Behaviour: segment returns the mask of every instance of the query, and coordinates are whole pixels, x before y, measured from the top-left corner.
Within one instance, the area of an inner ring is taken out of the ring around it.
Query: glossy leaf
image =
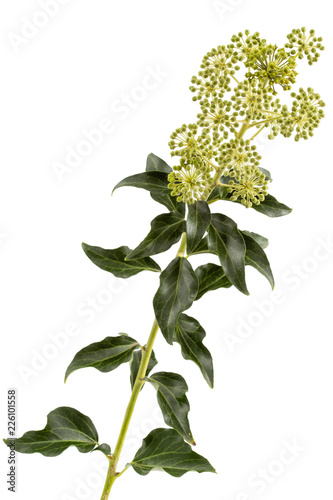
[[[71,407],[60,407],[50,412],[47,416],[47,424],[43,430],[26,432],[21,438],[3,440],[9,446],[14,442],[16,451],[22,453],[40,453],[45,456],[52,457],[59,455],[70,446],[75,446],[79,452],[86,453],[94,450],[95,446],[99,446],[98,441],[98,433],[93,423],[90,418]]]
[[[157,389],[157,399],[163,415],[165,423],[179,432],[184,439],[194,446],[195,444],[188,420],[188,415],[190,407],[186,394],[188,387],[184,378],[178,374],[170,372],[158,372],[147,378],[147,380]]]
[[[176,324],[180,313],[188,309],[192,304],[196,296],[198,288],[198,281],[190,263],[183,257],[176,257],[160,275],[160,285],[154,297],[153,302],[156,318],[162,333],[169,344],[173,344],[173,337]]]
[[[228,288],[232,286],[232,284],[226,276],[221,266],[214,264],[210,263],[198,267],[195,271],[198,279],[199,287],[197,295],[195,300],[200,299],[203,295],[209,291],[215,290],[221,288]]]
[[[272,217],[279,217],[287,215],[293,210],[284,204],[279,202],[271,194],[267,194],[264,200],[258,205],[253,204],[251,208],[267,216]],[[218,200],[223,200],[230,201],[232,194],[227,192],[227,188],[223,187],[215,187],[208,199],[208,205]],[[228,184],[231,177],[226,176],[222,176],[220,180],[221,183]],[[270,174],[267,170],[261,169],[265,174],[267,179],[271,179]],[[237,199],[239,200],[233,201],[233,203],[241,203],[241,199]]]
[[[151,223],[151,230],[143,241],[127,256],[125,260],[129,261],[133,259],[141,258],[160,253],[166,251],[178,241],[185,229],[185,222],[183,216],[178,212],[174,211],[168,214],[163,214],[156,217]]]
[[[131,360],[133,350],[140,348],[140,344],[132,338],[126,335],[120,335],[116,337],[107,337],[103,340],[89,345],[78,352],[73,359],[66,371],[65,377],[65,381],[72,372],[82,368],[92,367],[102,372],[109,372],[115,369],[120,365]]]
[[[141,447],[130,464],[139,475],[146,475],[152,470],[162,470],[175,477],[180,477],[187,472],[191,471],[204,472],[216,472],[209,462],[202,456],[192,451],[191,446],[185,442],[178,432],[172,429],[159,428],[150,432],[148,436],[144,439]]]
[[[152,153],[150,153],[147,158],[146,167],[146,171],[153,171],[164,172],[168,174],[172,171],[171,167],[163,160],[157,156]]]
[[[94,264],[102,269],[111,273],[115,276],[121,278],[128,278],[141,272],[147,270],[157,272],[161,270],[158,264],[152,259],[148,257],[126,261],[125,258],[133,251],[125,245],[115,249],[105,249],[83,243],[82,247],[87,256]]]
[[[257,211],[267,216],[275,218],[275,217],[279,217],[287,215],[291,213],[292,209],[285,205],[277,201],[272,195],[268,194],[265,198],[263,202],[258,205],[253,205],[252,208]]]
[[[189,255],[197,246],[203,237],[210,223],[211,215],[209,207],[206,201],[197,201],[189,206],[188,215],[186,224],[187,240],[187,251]]]
[[[183,215],[185,211],[185,207],[184,203],[178,203],[176,197],[171,196],[171,191],[168,187],[169,182],[168,179],[168,173],[164,171],[147,171],[142,173],[129,176],[118,183],[113,190],[113,192],[120,187],[130,186],[144,189],[150,192],[153,199],[167,207],[171,211],[180,211]]]
[[[181,352],[184,358],[184,359],[193,361],[198,366],[209,386],[212,388],[214,384],[213,362],[212,357],[208,349],[203,345],[202,341],[206,335],[205,331],[197,320],[185,314],[181,314],[179,317],[175,332],[174,340],[180,344],[181,348]]]
[[[273,290],[274,286],[274,278],[270,266],[269,262],[266,255],[264,251],[257,241],[253,238],[246,234],[243,234],[243,236],[246,246],[245,264],[253,267],[259,271],[262,275],[266,277],[270,284]]]
[[[246,285],[245,278],[245,245],[244,240],[235,222],[225,215],[219,214],[212,214],[212,219],[208,231],[208,245],[210,250],[218,255],[222,267],[227,277],[234,286],[243,293],[249,295]]]
[[[245,231],[239,231],[243,234],[241,235],[247,235],[252,238],[260,245],[262,249],[264,249],[268,247],[269,241],[267,238],[260,235],[256,233],[244,230]]]
[[[137,377],[138,372],[142,357],[142,349],[134,351],[132,357],[130,361],[130,378],[131,388],[133,389],[134,384]],[[145,376],[146,375],[147,377],[152,370],[158,363],[154,351],[153,350],[150,358]]]
[[[108,444],[104,443],[94,449],[93,451],[100,451],[107,456],[111,454],[111,448]]]
[[[204,253],[215,253],[211,251],[208,246],[208,235],[206,235],[193,250],[191,253],[191,255],[199,254]],[[190,255],[189,252],[188,255]]]

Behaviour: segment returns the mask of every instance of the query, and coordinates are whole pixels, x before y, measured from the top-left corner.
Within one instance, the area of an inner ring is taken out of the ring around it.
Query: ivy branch
[[[40,453],[46,456],[57,456],[70,446],[75,446],[80,452],[101,451],[110,463],[101,500],[108,500],[114,482],[131,466],[142,477],[154,469],[162,470],[177,478],[190,471],[216,472],[208,460],[191,449],[195,444],[188,418],[190,408],[186,393],[189,387],[182,376],[172,372],[152,372],[157,364],[153,346],[159,330],[169,344],[178,343],[184,358],[196,364],[209,386],[213,388],[214,378],[212,356],[203,343],[206,333],[198,321],[184,313],[208,291],[234,286],[243,293],[248,294],[245,276],[245,266],[252,266],[274,286],[274,278],[264,250],[268,244],[267,238],[252,232],[240,230],[235,222],[222,213],[211,213],[210,206],[218,201],[235,202],[270,217],[286,216],[292,210],[268,193],[271,177],[270,172],[260,165],[261,157],[252,141],[266,129],[270,140],[278,136],[293,137],[297,141],[311,137],[323,117],[324,102],[311,87],[290,93],[292,105],[281,104],[276,95],[291,90],[297,79],[297,61],[306,57],[310,66],[316,62],[324,48],[313,30],[302,28],[291,31],[283,48],[270,44],[257,33],[244,32],[233,36],[229,45],[216,47],[204,56],[199,73],[192,78],[190,89],[200,107],[196,122],[178,128],[171,134],[171,156],[180,158],[173,168],[154,154],[148,155],[146,171],[123,179],[115,188],[131,186],[147,190],[153,199],[169,210],[152,220],[150,232],[134,250],[124,246],[112,250],[83,244],[83,250],[94,264],[117,277],[126,279],[143,271],[160,272],[160,284],[153,300],[155,317],[147,343],[143,346],[135,339],[126,334],[110,337],[85,347],[76,354],[66,370],[65,380],[76,370],[92,367],[102,372],[111,372],[121,364],[129,362],[132,391],[114,451],[105,443],[100,444],[97,431],[91,419],[74,408],[60,407],[50,412],[44,430],[27,432],[19,439],[4,439],[7,445],[22,453]],[[153,386],[167,427],[155,429],[148,434],[132,460],[119,472],[117,467],[138,396],[147,382]],[[152,256],[167,251],[180,240],[180,245],[176,256],[163,272]],[[219,264],[208,263],[193,269],[189,257],[198,254],[210,254]],[[243,64],[243,80],[238,76]]]

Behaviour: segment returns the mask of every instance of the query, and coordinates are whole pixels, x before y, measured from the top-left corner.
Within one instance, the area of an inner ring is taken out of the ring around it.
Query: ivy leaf
[[[204,472],[216,472],[209,462],[202,456],[192,451],[191,446],[184,442],[182,438],[178,432],[172,429],[159,428],[150,432],[144,440],[141,447],[130,464],[139,475],[146,475],[152,470],[162,470],[175,477],[180,477],[187,472],[191,471]]]
[[[191,265],[185,257],[176,257],[160,275],[160,285],[154,297],[153,302],[156,318],[162,333],[169,344],[173,344],[173,337],[176,324],[180,313],[188,309],[192,304],[196,296],[198,288],[198,280]]]
[[[47,416],[47,424],[43,430],[26,432],[21,438],[15,439],[5,439],[4,442],[8,447],[14,444],[16,452],[25,453],[40,453],[47,457],[52,457],[57,456],[71,446],[75,446],[79,452],[86,453],[94,450],[95,446],[99,446],[97,430],[90,418],[71,407],[60,407],[50,412]]]
[[[212,357],[208,349],[203,345],[202,341],[206,335],[205,331],[197,320],[185,314],[181,314],[179,317],[175,332],[174,340],[180,344],[183,357],[187,360],[191,360],[198,366],[209,386],[213,389],[214,381],[213,362]]]
[[[100,451],[107,456],[111,454],[111,448],[108,444],[104,443],[94,449],[93,451]]]
[[[141,349],[133,352],[132,357],[130,361],[130,378],[131,388],[133,389],[134,384],[137,377],[138,372],[139,368],[142,358],[142,351]],[[158,363],[154,351],[152,351],[149,361],[146,373],[147,377],[152,370]]]
[[[266,255],[264,251],[258,242],[253,238],[246,234],[243,234],[243,236],[246,246],[245,264],[253,267],[259,271],[262,275],[266,277],[270,284],[273,290],[274,286],[274,278],[270,266],[269,262]]]
[[[195,444],[188,420],[188,414],[190,407],[186,394],[188,387],[184,378],[178,374],[170,372],[159,372],[146,379],[157,389],[157,399],[163,415],[165,423],[179,432],[182,437],[188,442],[193,445]]]
[[[267,180],[272,181],[271,173],[267,170],[265,168],[259,167],[258,167],[261,172],[265,174],[266,181]]]
[[[206,235],[193,250],[191,253],[191,254],[188,253],[188,255],[193,255],[197,254],[206,253],[214,253],[209,249],[208,244],[208,235]]]
[[[245,234],[252,238],[260,245],[262,249],[264,249],[268,247],[269,241],[267,238],[256,233],[244,230],[245,231],[240,231],[244,237]]]
[[[127,261],[124,259],[133,251],[125,245],[115,249],[106,249],[82,243],[82,247],[86,255],[94,264],[102,269],[111,273],[115,276],[121,278],[127,278],[146,270],[157,272],[161,270],[158,264],[152,259],[148,257]]]
[[[190,254],[196,247],[203,237],[210,223],[211,215],[209,207],[206,201],[197,201],[189,206],[187,221],[186,225],[187,239],[187,252]]]
[[[168,174],[172,171],[171,167],[163,160],[157,156],[152,153],[150,153],[147,158],[146,169],[147,172],[152,171],[164,172]]]
[[[183,216],[178,212],[173,211],[169,214],[163,214],[155,218],[151,223],[151,229],[146,238],[124,259],[127,261],[152,255],[158,254],[167,250],[178,241],[185,229],[185,222]]]
[[[228,288],[232,286],[232,284],[226,276],[221,266],[215,264],[209,263],[210,264],[203,265],[196,268],[195,272],[197,276],[199,284],[198,292],[195,300],[200,299],[203,295],[209,291],[215,290],[221,288]]]
[[[109,372],[115,369],[120,365],[130,360],[134,350],[139,348],[140,344],[132,338],[126,335],[120,335],[116,337],[107,337],[103,340],[89,345],[78,352],[73,359],[66,371],[65,378],[65,382],[71,373],[81,368],[92,367],[102,372]]]
[[[279,202],[271,194],[267,194],[262,202],[258,205],[253,205],[252,208],[258,212],[270,217],[279,217],[287,215],[292,212],[292,209],[285,205]]]
[[[113,192],[120,187],[129,186],[145,189],[149,191],[153,199],[167,207],[171,211],[178,211],[184,214],[185,212],[185,204],[177,201],[176,197],[171,196],[171,191],[168,187],[169,182],[168,179],[168,173],[164,171],[147,171],[142,173],[129,176],[118,183],[113,190]]]
[[[245,245],[244,240],[240,232],[237,228],[237,224],[227,216],[220,214],[212,214],[212,218],[211,223],[208,229],[208,245],[210,250],[218,255],[222,268],[230,282],[239,290],[244,294],[249,295],[246,285],[245,278]]]

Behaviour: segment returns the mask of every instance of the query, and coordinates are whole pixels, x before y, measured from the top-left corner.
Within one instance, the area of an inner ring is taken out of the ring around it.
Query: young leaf
[[[274,286],[274,278],[270,266],[269,262],[266,255],[264,251],[257,241],[253,238],[246,234],[243,234],[243,236],[246,246],[245,264],[253,267],[259,271],[262,275],[266,277],[270,284],[273,290]]]
[[[189,206],[189,208],[186,226],[187,238],[187,251],[189,255],[196,247],[203,237],[210,223],[211,215],[209,207],[206,201],[197,201]]]
[[[127,261],[124,259],[133,251],[126,246],[122,246],[116,249],[105,249],[83,243],[82,247],[88,258],[98,267],[111,273],[115,276],[121,278],[127,278],[137,274],[145,270],[148,270],[158,272],[161,270],[158,264],[152,259],[148,257]]]
[[[142,349],[134,351],[132,357],[130,361],[130,378],[131,388],[133,389],[134,384],[137,377],[138,372],[142,357]],[[158,362],[155,356],[155,354],[153,350],[150,358],[146,372],[146,376],[148,376],[152,369],[156,366]]]
[[[185,222],[183,216],[178,212],[174,211],[170,213],[157,216],[151,223],[151,230],[143,241],[127,256],[125,260],[128,261],[135,259],[157,254],[167,250],[178,241],[185,229]]]
[[[113,192],[120,187],[129,186],[145,189],[149,191],[153,199],[167,207],[171,211],[178,211],[184,214],[185,210],[185,206],[184,203],[178,203],[176,197],[171,196],[171,191],[168,187],[169,182],[168,179],[168,173],[159,171],[147,171],[142,173],[129,176],[118,183],[113,190]]]
[[[43,430],[26,432],[21,438],[15,439],[7,439],[3,441],[9,446],[14,445],[16,451],[22,453],[40,453],[47,457],[53,457],[59,455],[70,446],[76,446],[79,452],[86,453],[91,451],[97,446],[99,446],[97,430],[90,418],[71,407],[60,407],[50,412],[47,416],[47,424]]]
[[[191,471],[204,472],[216,472],[209,462],[202,456],[192,451],[191,446],[184,442],[182,438],[178,432],[172,429],[159,428],[150,432],[143,442],[141,447],[130,464],[139,475],[146,475],[153,469],[162,470],[175,477],[180,477],[187,472]]]
[[[94,449],[93,451],[100,451],[106,455],[107,456],[111,454],[111,448],[108,444],[104,443],[95,448]]]
[[[126,335],[120,335],[116,337],[107,337],[102,341],[91,344],[78,352],[73,359],[66,371],[65,378],[65,382],[71,373],[81,368],[92,367],[102,372],[109,372],[115,369],[120,365],[130,360],[132,356],[132,352],[140,347],[140,344],[132,338]]]
[[[196,296],[198,288],[198,281],[190,263],[184,257],[176,257],[160,275],[160,285],[154,297],[153,302],[156,318],[162,333],[169,344],[173,344],[173,337],[176,324],[180,313],[188,309],[192,304]]]
[[[198,267],[195,271],[199,283],[199,287],[197,295],[195,300],[200,299],[203,295],[209,291],[215,290],[219,288],[228,288],[232,286],[232,284],[226,276],[221,266],[214,264],[210,263]]]
[[[221,214],[212,214],[212,218],[211,223],[208,229],[208,245],[210,250],[218,255],[223,269],[227,277],[234,286],[243,293],[249,295],[246,285],[245,278],[245,245],[244,240],[235,222],[226,216]]]
[[[262,249],[264,249],[268,247],[269,241],[267,238],[260,235],[256,233],[244,230],[245,231],[240,231],[244,237],[244,235],[246,235],[250,236],[252,238],[260,245]]]
[[[188,442],[193,445],[195,444],[188,420],[188,414],[190,407],[186,394],[188,387],[184,378],[176,373],[168,372],[158,372],[147,378],[147,380],[157,389],[157,399],[163,415],[165,423],[179,432],[182,437]]]
[[[179,317],[175,332],[174,340],[180,344],[183,357],[187,360],[191,360],[198,366],[209,386],[213,388],[214,381],[213,362],[212,357],[208,349],[203,345],[202,341],[206,335],[205,331],[196,319],[182,313]]]
[[[168,174],[172,171],[171,167],[163,160],[157,156],[152,153],[150,153],[147,158],[146,166],[146,170],[147,172],[151,171],[155,171],[164,172]]]

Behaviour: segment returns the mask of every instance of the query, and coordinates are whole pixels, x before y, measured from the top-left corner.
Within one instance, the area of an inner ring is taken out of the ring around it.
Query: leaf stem
[[[159,329],[159,327],[155,317],[148,340],[142,351],[142,357],[138,372],[127,408],[124,417],[116,446],[114,452],[109,459],[109,467],[103,492],[100,500],[108,500],[112,486],[117,478],[121,476],[128,468],[127,466],[122,472],[118,473],[116,471],[117,466],[127,433],[134,410],[137,399],[140,393],[141,389],[145,382],[144,380],[151,355],[155,339]],[[186,251],[186,234],[184,231],[181,241],[177,256],[183,257]]]

